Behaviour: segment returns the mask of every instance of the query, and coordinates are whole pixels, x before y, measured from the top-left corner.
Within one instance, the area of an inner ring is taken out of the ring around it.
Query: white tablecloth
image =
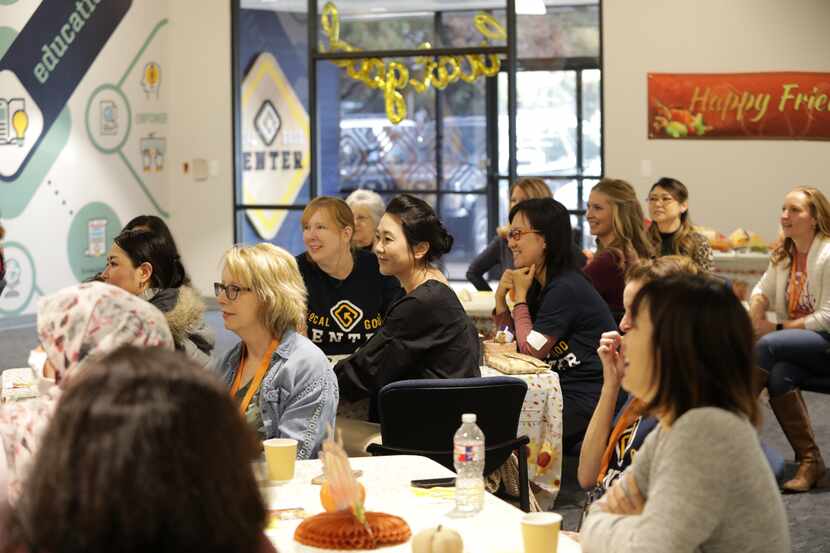
[[[529,480],[542,489],[543,493],[536,494],[541,505],[546,508],[553,505],[561,485],[562,458],[562,420],[563,400],[558,374],[552,371],[537,374],[515,375],[504,375],[491,367],[481,366],[481,376],[510,376],[524,380],[528,386],[519,421],[518,435],[526,435],[530,438],[528,464]]]
[[[769,254],[749,252],[745,253],[729,252],[715,252],[713,257],[714,271],[718,274],[730,279],[738,288],[739,295],[742,300],[748,300],[752,290],[762,276],[769,264]]]
[[[444,489],[423,490],[410,487],[410,480],[453,476],[452,472],[427,458],[414,456],[351,458],[352,468],[362,470],[364,474],[359,479],[365,486],[367,493],[365,507],[371,511],[380,511],[399,516],[406,520],[414,534],[422,529],[442,525],[453,528],[463,536],[465,553],[522,553],[520,520],[525,513],[490,494],[486,494],[484,510],[474,516],[466,518],[456,518],[450,515],[454,508],[454,502]],[[319,499],[319,486],[311,485],[310,480],[322,471],[320,461],[298,461],[294,480],[280,486],[266,486],[262,488],[264,497],[270,509],[303,508],[309,516],[323,511]],[[300,521],[279,521],[276,529],[266,533],[280,553],[319,551],[294,542],[293,533]],[[581,551],[580,545],[560,534],[558,553],[575,553]],[[412,545],[406,544],[382,549],[390,553],[409,553]]]

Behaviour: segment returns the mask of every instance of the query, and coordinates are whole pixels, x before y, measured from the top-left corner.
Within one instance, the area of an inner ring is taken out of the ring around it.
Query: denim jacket
[[[305,337],[289,329],[283,336],[279,346],[272,356],[270,367],[262,382],[259,397],[261,415],[267,438],[292,438],[298,440],[297,459],[316,459],[329,425],[334,426],[339,396],[337,380],[327,359],[321,350]],[[241,341],[225,355],[218,368],[221,377],[230,388],[240,363],[242,347]]]

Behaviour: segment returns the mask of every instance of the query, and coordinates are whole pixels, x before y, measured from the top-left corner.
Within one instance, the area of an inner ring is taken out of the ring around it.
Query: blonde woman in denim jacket
[[[294,257],[284,250],[266,242],[252,246],[234,246],[223,258],[222,282],[214,284],[214,288],[226,327],[241,337],[241,342],[227,353],[218,368],[242,414],[262,439],[291,438],[298,440],[297,459],[315,459],[329,426],[334,427],[338,398],[337,381],[327,359],[321,350],[300,333],[306,313],[306,290]]]

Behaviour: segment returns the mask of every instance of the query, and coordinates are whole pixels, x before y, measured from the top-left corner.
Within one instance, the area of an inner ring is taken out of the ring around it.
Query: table
[[[495,293],[491,291],[470,291],[462,288],[457,294],[462,305],[466,312],[473,322],[479,332],[485,336],[492,336],[496,331],[494,323],[492,319],[492,313],[495,307]]]
[[[753,252],[740,253],[736,252],[714,252],[713,257],[714,272],[730,279],[736,287],[740,299],[748,300],[753,289],[768,267],[770,254]]]
[[[490,494],[485,494],[485,508],[473,517],[457,518],[449,515],[455,507],[449,489],[437,488],[426,490],[411,488],[411,479],[433,478],[453,476],[452,472],[428,458],[415,456],[350,458],[351,468],[362,470],[364,474],[359,479],[367,490],[366,510],[387,512],[404,518],[414,534],[423,529],[441,524],[454,529],[462,535],[467,553],[522,553],[520,521],[525,513]],[[323,511],[319,499],[319,486],[311,485],[310,480],[322,471],[320,460],[297,461],[294,479],[283,485],[266,485],[261,488],[269,509],[302,508],[309,516]],[[293,533],[300,521],[278,521],[277,529],[266,531],[267,535],[280,553],[319,551],[294,542]],[[580,553],[581,546],[566,536],[560,533],[558,553]],[[382,549],[389,553],[409,553],[412,547],[408,543]]]
[[[550,508],[558,495],[561,483],[562,459],[562,422],[563,400],[558,374],[552,371],[542,373],[518,375],[506,375],[526,381],[528,388],[522,408],[517,435],[527,435],[530,439],[528,465],[529,480],[541,488],[542,493],[537,492],[536,496],[543,508]],[[482,377],[497,376],[506,376],[491,367],[481,366]]]

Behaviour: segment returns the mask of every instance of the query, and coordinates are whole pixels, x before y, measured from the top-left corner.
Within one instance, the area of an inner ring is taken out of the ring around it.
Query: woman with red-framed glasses
[[[549,362],[559,376],[564,400],[563,415],[563,445],[566,452],[582,439],[599,397],[603,380],[602,366],[596,350],[601,334],[616,328],[608,306],[580,269],[578,250],[573,246],[569,212],[560,202],[549,198],[527,200],[516,205],[510,210],[508,240],[516,269],[505,271],[496,292],[495,322],[499,328],[508,327],[514,329],[519,351]],[[515,304],[511,314],[507,304],[507,293],[511,291]]]

